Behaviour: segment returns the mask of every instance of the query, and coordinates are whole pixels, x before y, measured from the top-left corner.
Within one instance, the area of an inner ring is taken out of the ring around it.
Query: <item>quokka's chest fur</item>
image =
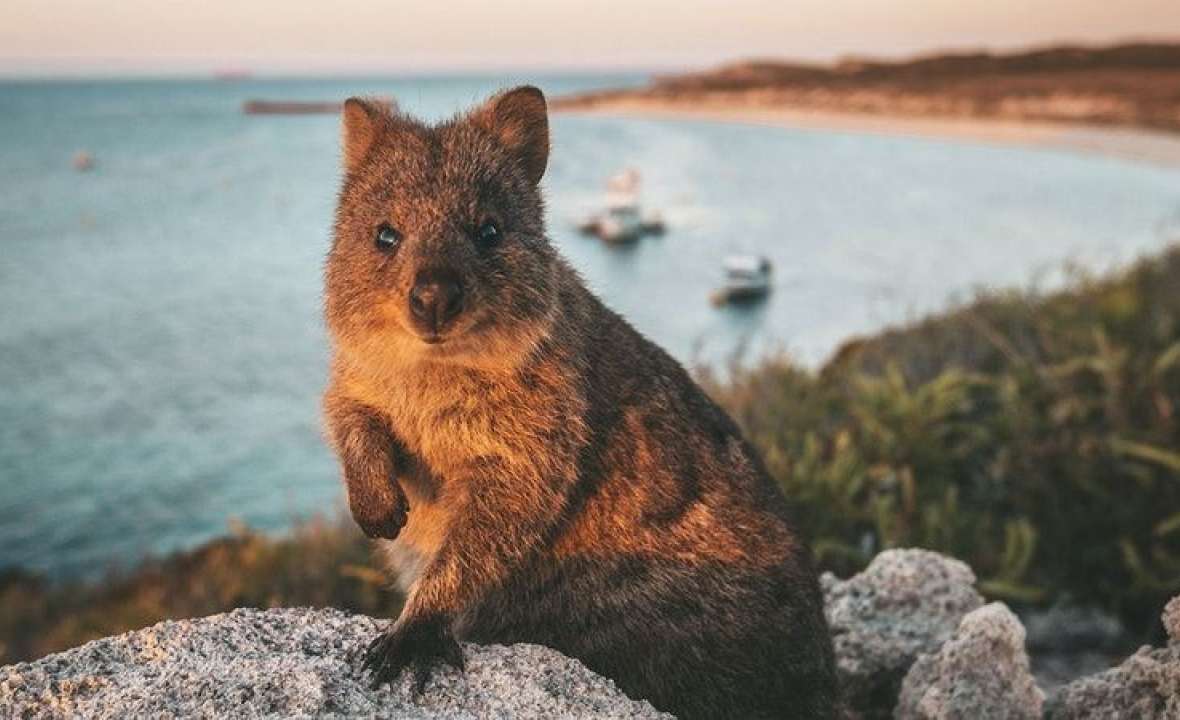
[[[584,438],[585,391],[576,362],[571,362],[569,348],[560,347],[554,339],[536,339],[531,352],[515,361],[497,365],[473,367],[443,362],[398,362],[379,355],[340,367],[347,392],[362,404],[376,408],[388,419],[392,435],[431,470],[445,477],[458,473],[475,460],[495,458],[500,465],[522,471],[531,465],[544,464],[560,458],[562,451]]]
[[[436,365],[350,373],[346,383],[347,391],[360,402],[378,410],[388,420],[392,434],[433,473],[442,477],[460,473],[474,462],[494,459],[500,466],[524,471],[531,465],[541,465],[561,455],[553,451],[577,441],[584,402],[571,372],[552,359],[540,359],[508,373],[493,374],[486,371]]]
[[[480,474],[471,468],[483,466],[518,485],[525,497],[527,488],[544,484],[549,478],[573,472],[575,450],[585,434],[582,415],[584,404],[575,375],[559,359],[542,354],[508,373],[446,366],[388,368],[352,368],[344,374],[343,385],[355,400],[378,411],[407,456],[398,480],[406,493],[411,509],[398,539],[382,546],[402,588],[407,589],[441,546],[454,519],[479,493]]]

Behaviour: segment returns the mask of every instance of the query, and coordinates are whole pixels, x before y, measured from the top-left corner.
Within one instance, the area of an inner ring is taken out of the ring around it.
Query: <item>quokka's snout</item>
[[[440,341],[445,330],[463,310],[465,298],[463,284],[459,274],[448,268],[426,268],[416,273],[413,284],[408,294],[409,316],[419,334],[426,342],[435,343]]]

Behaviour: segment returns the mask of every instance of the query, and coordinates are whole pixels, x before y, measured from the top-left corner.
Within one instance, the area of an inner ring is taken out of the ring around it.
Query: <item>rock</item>
[[[843,582],[826,573],[821,580],[825,596],[826,613],[833,637],[841,686],[850,711],[855,717],[874,718],[890,717],[895,705],[902,680],[920,653],[934,653],[958,628],[963,617],[984,603],[974,588],[975,577],[968,566],[958,561],[925,550],[889,550],[878,555],[863,572]]]
[[[382,627],[376,620],[333,610],[281,609],[264,611],[242,610],[195,620],[165,622],[143,630],[101,640],[33,662],[0,668],[0,715],[31,718],[86,717],[378,717],[410,720],[508,718],[670,718],[644,702],[629,700],[610,682],[556,651],[533,645],[465,646],[466,672],[438,671],[417,703],[411,697],[410,679],[403,676],[397,685],[372,691],[360,669],[360,651]]]
[[[1048,703],[1046,718],[1053,720],[1109,719],[1114,720],[1175,720],[1180,717],[1180,645],[1174,643],[1167,649],[1154,649],[1145,646],[1116,668],[1075,681],[1060,689]]]
[[[1003,603],[992,603],[967,614],[952,637],[936,652],[921,655],[904,677],[895,716],[899,720],[1035,720],[1041,717],[1044,695],[1033,679],[1025,646],[1025,630],[1015,615]]]
[[[1117,617],[1095,607],[1087,607],[1066,601],[1057,603],[1046,609],[1033,609],[1021,614],[1021,619],[1026,630],[1026,647],[1031,658],[1034,676],[1041,688],[1050,693],[1080,677],[1106,670],[1133,652],[1136,647],[1135,642]]]
[[[1061,653],[1091,651],[1098,652],[1124,648],[1124,654],[1134,648],[1126,648],[1127,632],[1118,618],[1097,608],[1067,603],[1058,603],[1045,610],[1032,610],[1022,616],[1027,635],[1027,647],[1032,652]]]
[[[1118,667],[1073,682],[1060,689],[1050,700],[1045,716],[1051,720],[1111,719],[1116,720],[1175,720],[1180,717],[1180,595],[1166,605],[1161,618],[1170,640],[1167,648],[1155,649],[1145,645]]]
[[[1166,605],[1162,615],[1162,621],[1171,645],[1180,645],[1180,596],[1175,597]]]
[[[1064,686],[1082,677],[1106,671],[1131,654],[1131,650],[1120,652],[1094,651],[1077,651],[1054,653],[1037,652],[1029,648],[1031,662],[1034,678],[1047,695],[1051,695]]]

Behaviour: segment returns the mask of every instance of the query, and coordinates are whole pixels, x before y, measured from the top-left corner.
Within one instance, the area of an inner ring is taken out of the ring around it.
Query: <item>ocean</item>
[[[0,568],[22,566],[60,577],[89,576],[147,555],[188,547],[225,532],[231,519],[265,530],[281,530],[302,516],[337,513],[344,506],[336,466],[321,437],[318,407],[327,354],[321,314],[320,279],[339,176],[338,117],[246,116],[240,110],[246,98],[336,100],[352,94],[392,94],[406,110],[437,120],[467,107],[500,86],[533,81],[551,93],[642,83],[643,75],[557,77],[447,77],[326,79],[3,81],[0,91]],[[985,287],[1054,287],[1072,264],[1101,272],[1180,238],[1180,171],[1064,152],[913,138],[663,120],[557,115],[552,122],[553,151],[545,180],[550,236],[606,302],[686,364],[720,366],[781,351],[816,365],[845,339],[944,308]],[[668,233],[630,248],[610,248],[576,233],[573,222],[600,202],[605,178],[626,167],[642,173],[644,202],[667,218]],[[721,259],[732,253],[766,254],[775,264],[774,292],[754,309],[713,308],[708,293],[722,281]],[[79,150],[94,156],[94,170],[78,173],[71,162]]]

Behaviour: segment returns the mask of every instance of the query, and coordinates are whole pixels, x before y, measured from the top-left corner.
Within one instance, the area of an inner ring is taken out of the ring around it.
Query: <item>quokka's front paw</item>
[[[403,669],[409,668],[413,673],[415,694],[421,694],[435,667],[441,663],[448,664],[460,670],[464,669],[462,650],[450,631],[449,624],[443,618],[431,618],[417,621],[397,622],[371,642],[366,650],[363,668],[371,672],[373,688],[396,679]]]
[[[351,512],[355,521],[367,537],[374,539],[385,539],[392,540],[396,538],[406,523],[409,505],[403,493],[394,485],[394,491],[380,495],[365,493],[350,493],[349,502]]]

